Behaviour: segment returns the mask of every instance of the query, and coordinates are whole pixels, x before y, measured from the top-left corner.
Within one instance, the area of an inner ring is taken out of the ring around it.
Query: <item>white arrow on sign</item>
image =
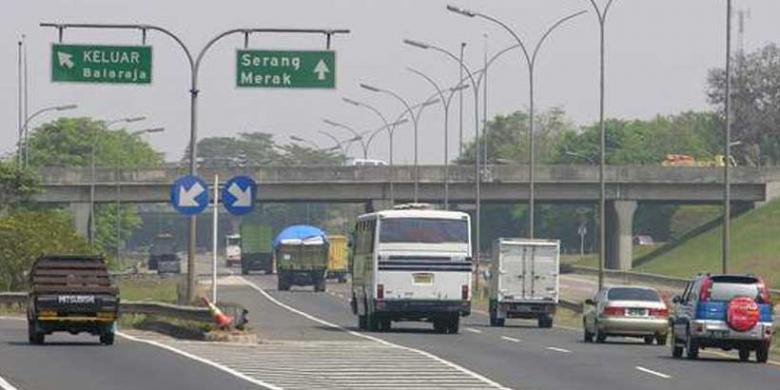
[[[228,192],[236,198],[236,200],[232,206],[235,207],[250,207],[252,204],[252,195],[251,186],[246,189],[247,190],[242,190],[236,183],[232,183],[232,185],[228,188]]]
[[[195,198],[205,191],[205,190],[200,184],[196,182],[190,189],[186,189],[182,186],[180,187],[179,192],[179,207],[198,207],[199,205]]]
[[[72,54],[60,52],[58,50],[57,54],[59,62],[60,67],[65,67],[71,69],[73,68],[74,64],[72,61]]]
[[[325,80],[326,74],[330,72],[330,70],[326,64],[325,64],[324,60],[320,59],[313,72],[318,74],[318,80]]]

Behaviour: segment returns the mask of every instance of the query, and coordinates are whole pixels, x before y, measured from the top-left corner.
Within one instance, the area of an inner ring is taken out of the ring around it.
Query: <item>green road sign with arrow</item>
[[[330,89],[335,88],[335,51],[303,51],[237,50],[237,62],[236,83],[237,87],[278,88],[313,88]]]
[[[151,46],[118,46],[96,45],[52,44],[51,59],[51,69],[52,81],[61,82],[95,83],[118,84],[150,84],[152,79],[152,51]]]

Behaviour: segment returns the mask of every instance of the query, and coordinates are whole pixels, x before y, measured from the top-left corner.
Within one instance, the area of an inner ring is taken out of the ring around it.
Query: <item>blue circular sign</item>
[[[221,195],[223,205],[228,212],[234,215],[245,215],[253,210],[257,193],[257,186],[254,180],[247,176],[237,176],[225,181]]]
[[[195,215],[203,212],[209,204],[208,185],[199,177],[187,175],[179,178],[172,184],[170,192],[170,198],[172,206],[180,213],[186,215]]]

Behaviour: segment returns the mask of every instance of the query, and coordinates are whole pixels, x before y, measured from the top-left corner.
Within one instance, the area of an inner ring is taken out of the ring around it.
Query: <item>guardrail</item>
[[[211,322],[212,319],[208,309],[204,307],[186,306],[172,304],[159,302],[145,301],[122,301],[120,304],[120,314],[137,314],[154,315],[179,319],[204,322]],[[26,305],[28,295],[24,292],[0,292],[0,305],[17,305],[21,307]]]
[[[558,303],[560,307],[573,311],[577,313],[582,313],[583,311],[583,304],[580,302],[573,301],[565,299],[559,299]]]
[[[691,279],[654,274],[636,272],[630,271],[604,270],[605,276],[623,280],[627,283],[647,283],[661,285],[669,288],[683,290]],[[598,276],[598,268],[574,265],[568,267],[573,273]],[[780,297],[780,289],[769,289],[770,293],[776,297]]]

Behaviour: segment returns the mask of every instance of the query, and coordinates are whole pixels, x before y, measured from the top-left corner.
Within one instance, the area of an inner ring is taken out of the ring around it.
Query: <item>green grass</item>
[[[768,284],[776,288],[780,287],[780,198],[758,209],[752,210],[731,221],[731,244],[729,272],[736,273],[750,273],[763,276]],[[718,227],[691,239],[669,252],[638,267],[636,271],[684,277],[689,277],[700,272],[720,273],[721,269],[722,228]]]
[[[579,254],[561,255],[561,264],[568,264],[591,267],[598,267],[598,254],[594,253],[587,253],[581,258]],[[642,246],[634,246],[633,251],[633,257],[635,260],[649,253],[658,248],[658,245],[646,245]]]
[[[176,303],[177,299],[177,280],[172,279],[147,280],[137,279],[119,280],[116,284],[119,289],[121,299],[128,301],[154,301],[172,303]]]

